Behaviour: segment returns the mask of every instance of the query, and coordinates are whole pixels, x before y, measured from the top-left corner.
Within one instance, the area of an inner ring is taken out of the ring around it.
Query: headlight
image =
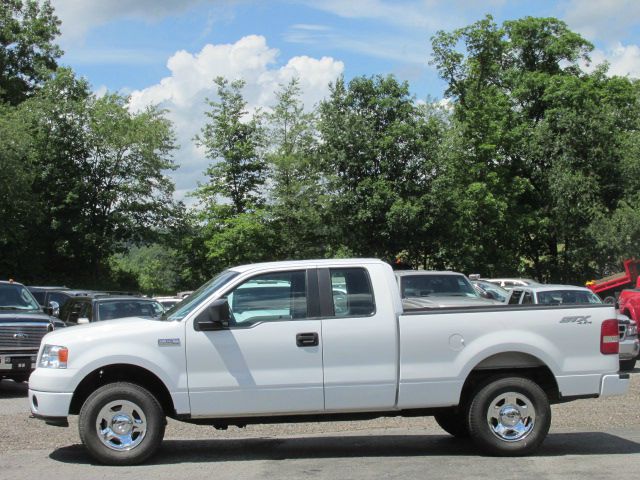
[[[634,322],[632,322],[628,327],[626,332],[627,336],[631,336],[639,334],[638,333],[638,328],[636,323]]]
[[[68,354],[68,350],[65,346],[45,345],[39,362],[37,367],[46,368],[60,368],[65,369],[67,368]]]

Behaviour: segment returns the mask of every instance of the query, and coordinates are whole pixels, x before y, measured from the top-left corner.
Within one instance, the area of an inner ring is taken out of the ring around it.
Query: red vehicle
[[[637,285],[637,281],[640,274],[640,260],[633,258],[624,261],[624,272],[617,273],[598,280],[593,280],[586,283],[586,286],[601,297],[605,303],[609,303],[614,304],[619,295],[627,289],[635,287],[640,289],[640,285]],[[637,295],[640,295],[640,290],[637,290]],[[635,289],[630,291],[635,293]],[[624,314],[621,307],[620,311]]]
[[[636,288],[622,290],[618,298],[619,312],[634,320],[638,323],[640,318],[640,277],[636,281]]]

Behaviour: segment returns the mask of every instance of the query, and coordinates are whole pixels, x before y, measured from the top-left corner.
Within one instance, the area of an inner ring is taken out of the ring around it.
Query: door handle
[[[318,333],[312,332],[310,333],[298,333],[296,336],[296,343],[298,347],[304,347],[319,346],[319,338]]]

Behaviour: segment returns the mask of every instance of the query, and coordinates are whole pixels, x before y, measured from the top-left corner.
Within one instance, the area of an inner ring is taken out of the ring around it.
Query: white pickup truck
[[[392,268],[379,260],[358,259],[281,262],[240,266],[224,271],[167,313],[164,321],[135,318],[108,321],[65,329],[45,335],[29,385],[29,400],[32,414],[52,424],[67,425],[67,415],[79,414],[79,435],[92,456],[103,463],[123,465],[142,462],[157,450],[163,437],[167,417],[222,428],[249,424],[367,419],[383,416],[433,416],[446,431],[456,436],[470,436],[483,451],[497,455],[521,455],[533,452],[545,438],[551,421],[550,404],[581,398],[623,394],[628,390],[629,375],[618,373],[618,325],[612,305],[448,308],[404,314]]]

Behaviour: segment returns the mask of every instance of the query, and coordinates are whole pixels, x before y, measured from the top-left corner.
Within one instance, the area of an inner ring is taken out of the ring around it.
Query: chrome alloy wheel
[[[535,409],[531,401],[523,394],[516,392],[506,392],[498,396],[491,402],[487,412],[487,421],[493,434],[501,440],[508,442],[514,442],[522,440],[530,434],[534,427],[536,418]]]
[[[145,436],[147,428],[147,423],[146,418],[141,408],[133,402],[126,400],[116,400],[108,403],[100,410],[96,419],[96,428],[99,439],[104,445],[113,450],[118,451],[127,451],[133,449],[141,443]]]

